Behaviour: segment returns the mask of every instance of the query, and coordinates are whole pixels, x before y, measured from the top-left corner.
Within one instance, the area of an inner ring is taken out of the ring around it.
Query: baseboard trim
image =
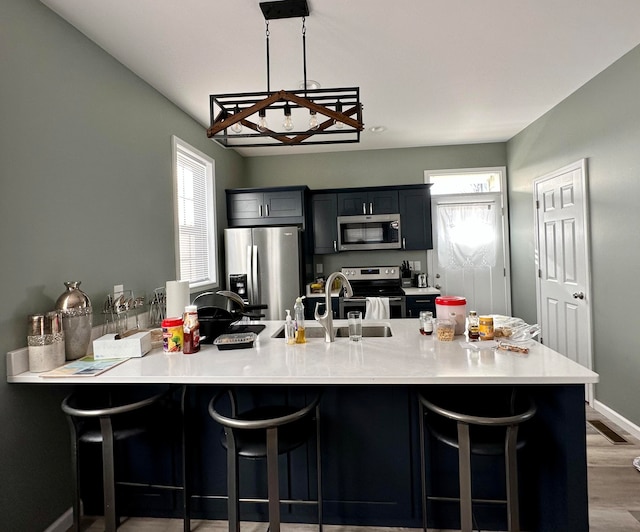
[[[44,531],[46,532],[65,532],[71,528],[73,524],[73,510],[74,509],[70,508],[65,512],[53,523]]]
[[[593,404],[593,408],[618,426],[623,429],[636,438],[640,440],[640,427],[619,414],[615,411],[597,400],[594,400]]]

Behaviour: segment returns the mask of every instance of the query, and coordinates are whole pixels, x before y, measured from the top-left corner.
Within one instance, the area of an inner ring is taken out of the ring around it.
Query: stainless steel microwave
[[[401,226],[399,214],[381,214],[375,215],[340,216],[337,218],[338,232],[338,251],[396,249],[401,248]]]

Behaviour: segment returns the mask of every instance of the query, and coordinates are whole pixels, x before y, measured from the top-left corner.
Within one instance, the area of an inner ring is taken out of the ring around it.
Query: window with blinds
[[[191,287],[203,287],[217,284],[217,255],[214,206],[215,202],[214,175],[214,160],[174,136],[173,141],[174,176],[174,206],[176,225],[176,256],[177,278],[181,280],[188,280]]]

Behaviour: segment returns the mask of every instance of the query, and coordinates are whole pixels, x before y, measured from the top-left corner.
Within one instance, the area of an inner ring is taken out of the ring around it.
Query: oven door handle
[[[361,302],[365,301],[368,297],[361,297],[357,298],[343,298],[344,302]],[[389,301],[391,302],[400,301],[400,302],[404,299],[400,296],[396,297],[388,297]],[[370,297],[385,297],[383,296],[367,296]]]

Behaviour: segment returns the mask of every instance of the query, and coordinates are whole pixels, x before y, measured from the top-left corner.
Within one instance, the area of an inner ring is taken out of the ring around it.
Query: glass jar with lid
[[[433,332],[433,313],[430,311],[420,311],[419,317],[420,323],[420,333],[424,335],[431,335]]]

